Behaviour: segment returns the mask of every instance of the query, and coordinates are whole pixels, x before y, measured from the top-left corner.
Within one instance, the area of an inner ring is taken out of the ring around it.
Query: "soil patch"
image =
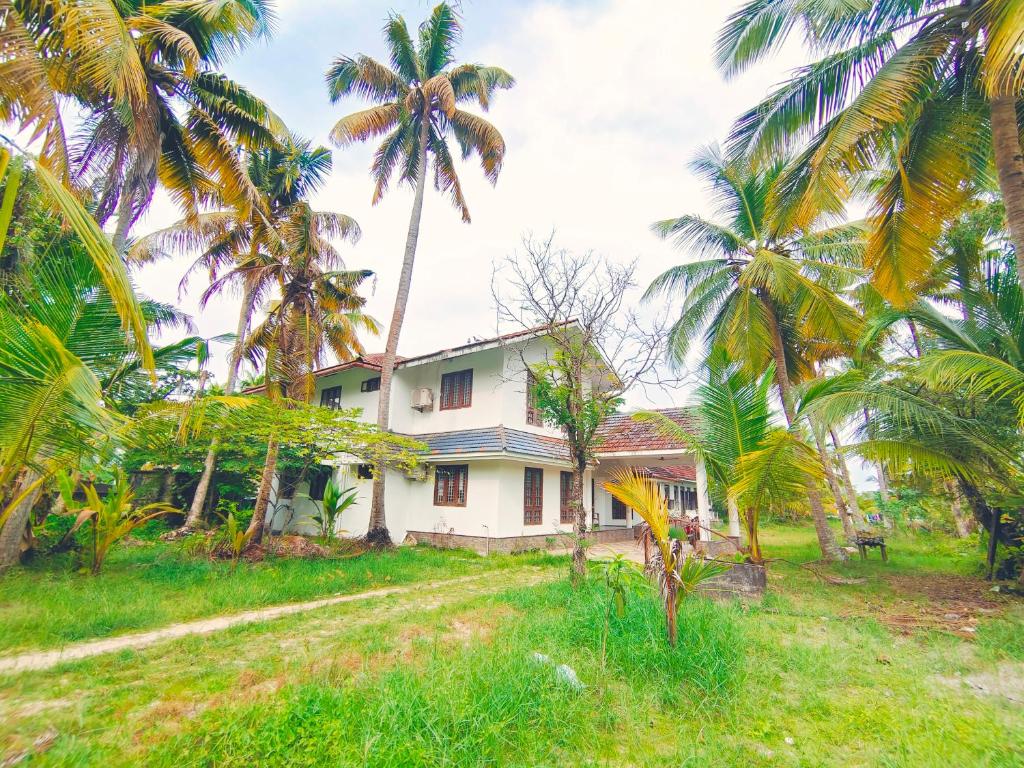
[[[1002,613],[1013,599],[1006,594],[991,592],[991,584],[982,580],[947,574],[935,574],[926,576],[892,575],[884,577],[895,598],[894,602],[880,603],[869,598],[866,602],[870,615],[900,634],[908,635],[918,630],[940,631],[966,638],[973,638],[980,620]]]
[[[1020,706],[1024,706],[1024,664],[1014,663],[1003,663],[994,672],[976,673],[963,676],[939,677],[939,682],[950,687],[967,689],[979,696],[989,696],[1002,698]]]

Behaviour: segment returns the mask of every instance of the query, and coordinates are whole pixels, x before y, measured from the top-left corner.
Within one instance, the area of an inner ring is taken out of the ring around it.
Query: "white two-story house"
[[[567,499],[571,477],[567,449],[560,429],[544,424],[530,399],[527,366],[543,360],[551,348],[544,328],[500,336],[398,361],[394,373],[390,407],[392,431],[414,437],[426,445],[425,470],[414,477],[388,470],[385,503],[387,524],[394,542],[413,539],[445,546],[464,546],[483,551],[511,551],[549,546],[558,535],[573,530]],[[584,501],[597,539],[626,539],[639,519],[600,486],[614,466],[646,467],[678,514],[700,515],[706,526],[712,514],[703,471],[684,448],[624,414],[611,417],[602,427],[596,463],[585,474]],[[372,484],[372,469],[355,457],[339,457],[331,466],[299,486],[293,500],[278,500],[269,523],[272,529],[299,528],[317,511],[326,479],[331,473],[343,488],[355,487],[358,502],[347,510],[338,525],[350,535],[361,535],[367,531]],[[325,408],[360,408],[364,419],[375,422],[379,397],[381,355],[367,354],[355,360],[317,371],[316,401]],[[685,419],[683,409],[666,409],[671,418]]]

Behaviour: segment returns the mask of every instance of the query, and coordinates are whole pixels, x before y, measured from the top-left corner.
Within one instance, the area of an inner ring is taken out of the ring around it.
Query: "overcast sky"
[[[406,356],[452,346],[493,333],[496,321],[489,288],[493,262],[513,251],[524,233],[558,231],[558,243],[572,249],[591,250],[623,262],[638,259],[638,281],[643,285],[680,256],[648,232],[651,221],[707,208],[702,190],[685,167],[697,146],[724,138],[733,117],[757,100],[797,62],[776,61],[734,81],[724,82],[711,63],[714,37],[733,4],[719,0],[701,3],[634,0],[575,2],[476,2],[463,3],[464,38],[458,59],[504,67],[517,78],[516,88],[498,94],[488,116],[504,135],[508,149],[504,169],[495,188],[485,181],[476,164],[462,164],[460,173],[474,222],[467,226],[441,195],[428,188],[409,308],[399,351]],[[374,3],[345,0],[278,0],[278,29],[272,40],[249,50],[226,65],[227,73],[267,100],[293,131],[329,146],[328,131],[339,117],[366,105],[354,99],[333,107],[328,101],[323,75],[335,55],[364,53],[386,59],[380,30],[390,9],[399,12],[413,28],[431,11],[429,2]],[[375,207],[370,204],[372,185],[368,172],[374,145],[334,149],[334,172],[313,203],[320,209],[348,213],[360,223],[364,235],[357,245],[343,247],[348,267],[372,269],[377,275],[368,311],[385,323],[390,317],[408,222],[412,191],[397,186]],[[176,288],[188,259],[152,265],[136,275],[141,290],[153,298],[176,303],[193,314],[203,337],[235,330],[238,298],[229,296],[200,312],[196,303],[201,284],[179,299]],[[133,232],[140,235],[177,220],[179,213],[161,197]],[[629,399],[635,406],[685,400],[685,393],[635,392]],[[384,339],[366,339],[368,350],[382,350]],[[225,371],[223,348],[214,369],[222,379]]]
[[[464,38],[456,59],[504,67],[517,78],[516,88],[498,93],[488,116],[504,135],[509,151],[496,187],[489,186],[475,164],[461,164],[459,171],[474,222],[467,226],[441,195],[428,188],[410,302],[399,353],[413,356],[493,334],[496,320],[489,287],[493,263],[516,249],[524,233],[545,234],[555,228],[560,246],[596,252],[623,263],[637,260],[639,291],[666,267],[684,257],[649,232],[651,221],[690,212],[711,213],[705,191],[688,172],[687,163],[699,146],[724,139],[735,116],[759,100],[801,61],[800,50],[792,50],[726,83],[711,63],[714,38],[737,1],[606,0],[498,2],[469,0],[462,5]],[[335,55],[364,53],[385,60],[381,28],[391,9],[403,15],[412,29],[429,14],[432,4],[423,0],[383,3],[348,0],[278,0],[278,28],[272,40],[247,51],[226,65],[227,73],[265,99],[293,131],[329,147],[328,132],[338,118],[367,105],[354,99],[332,107],[322,77]],[[334,172],[313,203],[319,208],[355,216],[364,233],[358,245],[343,247],[348,268],[371,268],[377,275],[367,309],[383,323],[390,318],[408,223],[412,191],[395,185],[382,203],[371,207],[372,183],[368,173],[374,144],[333,150]],[[188,259],[149,266],[135,277],[150,297],[176,303],[194,316],[203,337],[235,330],[238,297],[214,301],[201,313],[196,304],[201,285],[179,299],[176,288]],[[688,387],[673,391],[634,391],[626,398],[629,406],[685,404]],[[134,231],[141,235],[179,219],[178,211],[162,196]],[[226,350],[221,349],[213,369],[223,380]],[[369,351],[383,350],[384,337],[364,341]]]

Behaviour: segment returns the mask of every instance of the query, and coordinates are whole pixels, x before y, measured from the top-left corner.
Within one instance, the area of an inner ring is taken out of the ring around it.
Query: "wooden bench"
[[[862,560],[867,560],[867,548],[879,548],[883,562],[887,562],[887,551],[884,536],[859,534],[856,539],[856,544]]]

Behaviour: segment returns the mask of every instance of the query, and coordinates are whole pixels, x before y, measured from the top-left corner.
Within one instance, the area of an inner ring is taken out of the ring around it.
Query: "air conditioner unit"
[[[424,388],[417,388],[412,391],[412,400],[411,404],[412,408],[422,411],[431,410],[433,403],[433,394],[430,388],[422,387]]]

